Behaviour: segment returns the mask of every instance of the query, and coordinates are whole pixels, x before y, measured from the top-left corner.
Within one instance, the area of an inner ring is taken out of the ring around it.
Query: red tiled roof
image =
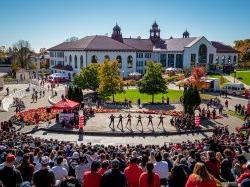
[[[130,38],[123,38],[123,42],[128,45],[134,48],[138,51],[153,51],[153,44],[150,39],[146,39]]]
[[[220,42],[212,41],[211,40],[212,45],[216,48],[216,52],[219,53],[237,53],[239,52],[232,47],[228,45],[226,45]]]

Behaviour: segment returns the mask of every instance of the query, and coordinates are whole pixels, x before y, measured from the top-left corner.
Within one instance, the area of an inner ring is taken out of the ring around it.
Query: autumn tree
[[[147,67],[146,72],[142,79],[142,80],[139,81],[138,85],[140,93],[144,93],[148,94],[152,96],[152,103],[154,103],[154,95],[160,93],[165,93],[167,88],[166,84],[166,80],[162,77],[162,67],[160,63],[157,63],[150,61],[147,63]]]
[[[120,75],[119,66],[117,61],[110,61],[106,60],[103,64],[100,65],[99,74],[99,78],[100,82],[98,90],[101,95],[105,98],[112,96],[113,98],[113,103],[114,101],[114,95],[117,93],[121,93],[123,90],[123,83],[122,79]]]

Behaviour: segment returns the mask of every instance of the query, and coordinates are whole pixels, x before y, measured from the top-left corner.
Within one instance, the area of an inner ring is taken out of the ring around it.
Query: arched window
[[[132,68],[133,66],[133,58],[130,54],[127,58],[127,66],[128,68]]]
[[[69,64],[71,67],[72,63],[72,56],[70,54],[69,59]]]
[[[207,48],[205,44],[201,44],[199,48],[199,55],[198,60],[199,58],[199,63],[206,64],[207,62]]]
[[[77,63],[77,56],[75,54],[74,60],[75,68],[78,68]]]
[[[228,56],[228,63],[231,63],[231,56]]]
[[[108,60],[109,62],[110,59],[109,55],[105,55],[104,60]]]
[[[225,61],[225,56],[222,56],[222,62],[224,65]]]
[[[235,64],[237,59],[236,54],[234,57],[234,60],[233,60]]]
[[[80,59],[80,68],[84,67],[83,66],[83,56],[81,54]]]
[[[118,62],[119,68],[122,68],[122,58],[119,54],[116,58],[117,62]]]
[[[92,58],[91,62],[94,63],[98,63],[98,59],[96,55],[93,55]]]

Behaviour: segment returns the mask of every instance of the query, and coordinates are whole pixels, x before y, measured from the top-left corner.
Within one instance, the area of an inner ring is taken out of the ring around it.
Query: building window
[[[199,48],[199,51],[198,62],[202,64],[206,64],[207,62],[207,48],[205,44],[201,44]]]
[[[216,56],[216,63],[219,64],[219,56]]]
[[[196,54],[191,54],[191,67],[195,67],[196,61]]]
[[[137,53],[136,57],[139,58],[143,58],[143,53]]]
[[[64,54],[63,52],[57,52],[57,57],[62,58],[63,58]]]
[[[174,67],[174,54],[168,54],[168,67]]]
[[[54,52],[50,52],[50,57],[54,57]]]
[[[233,60],[234,62],[235,64],[237,60],[237,59],[236,55],[235,55]]]
[[[122,68],[122,58],[119,54],[116,58],[116,59],[118,63],[119,68]]]
[[[145,53],[145,58],[151,58],[151,53]]]
[[[51,60],[50,62],[51,66],[54,66],[54,60]]]
[[[213,54],[209,54],[209,64],[213,64],[213,59],[214,55]]]
[[[166,67],[166,54],[160,54],[160,62],[162,66],[162,67]]]
[[[65,62],[67,62],[67,56],[65,56]]]
[[[228,56],[228,63],[231,63],[231,56]]]
[[[105,55],[104,60],[110,61],[110,59],[109,55]]]
[[[176,57],[176,68],[183,68],[183,55],[181,54],[177,54]]]
[[[93,55],[91,61],[93,63],[98,63],[98,59],[96,55]]]
[[[222,62],[224,65],[225,61],[225,56],[222,56]]]
[[[147,66],[147,60],[145,60],[145,64],[143,65]]]
[[[78,68],[77,63],[77,56],[75,54],[74,60],[75,68]]]
[[[81,54],[80,59],[80,68],[84,67],[83,66],[83,56]]]
[[[128,68],[132,68],[133,66],[133,57],[131,55],[127,57],[127,66]]]
[[[70,54],[69,59],[69,65],[72,66],[72,56]]]

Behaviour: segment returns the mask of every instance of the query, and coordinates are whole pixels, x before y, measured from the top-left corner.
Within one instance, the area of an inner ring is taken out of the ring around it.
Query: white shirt
[[[53,172],[55,176],[56,181],[57,180],[62,180],[63,178],[68,176],[68,173],[66,169],[62,166],[54,166],[52,169]]]
[[[168,178],[168,163],[165,161],[159,161],[161,162],[157,162],[154,164],[154,168],[153,171],[159,175],[160,179]]]

